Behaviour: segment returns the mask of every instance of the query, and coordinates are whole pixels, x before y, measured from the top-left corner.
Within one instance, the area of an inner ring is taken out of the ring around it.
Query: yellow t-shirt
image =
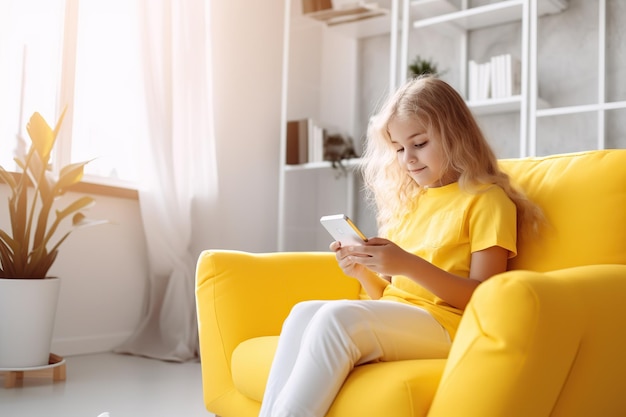
[[[499,246],[509,251],[512,258],[516,255],[517,228],[516,223],[516,206],[499,186],[485,186],[475,193],[468,192],[461,190],[457,182],[445,186],[427,189],[420,199],[416,210],[405,217],[401,227],[390,232],[389,239],[407,251],[415,254],[444,270],[462,277],[469,277],[471,253],[495,246]],[[394,276],[385,290],[381,299],[392,300],[412,304],[425,309],[447,329],[452,339],[455,336],[463,311],[448,304],[412,280],[404,276]]]

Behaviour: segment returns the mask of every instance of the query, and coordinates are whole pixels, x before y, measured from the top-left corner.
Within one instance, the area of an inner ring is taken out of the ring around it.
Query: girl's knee
[[[300,302],[293,306],[284,324],[295,323],[298,325],[306,325],[322,306],[329,301],[313,300],[308,301],[304,301]]]
[[[305,300],[307,301],[302,301],[294,305],[291,310],[290,316],[297,315],[307,315],[314,314],[318,310],[325,304],[329,301],[319,300]]]
[[[349,328],[354,322],[360,322],[363,318],[363,310],[359,304],[353,300],[335,300],[337,301],[329,302],[320,307],[318,312],[315,315],[315,320],[321,327],[340,324],[339,325],[344,328]]]
[[[293,307],[285,323],[284,327],[295,327],[303,329],[312,325],[316,332],[326,333],[324,332],[340,329],[347,330],[352,328],[355,323],[363,322],[364,318],[364,311],[358,303],[353,300],[314,300],[300,302]]]
[[[337,366],[352,365],[358,361],[361,356],[360,344],[362,343],[364,335],[370,334],[363,316],[363,310],[355,301],[332,301],[322,306],[311,320],[307,328],[305,336],[308,350],[319,357],[331,358]]]

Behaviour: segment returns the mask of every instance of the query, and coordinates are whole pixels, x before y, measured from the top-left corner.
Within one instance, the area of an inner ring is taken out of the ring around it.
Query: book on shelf
[[[331,0],[302,0],[302,10],[304,14],[315,13],[324,10],[332,9],[333,5]]]
[[[310,118],[293,120],[287,122],[286,135],[286,164],[292,165],[295,164],[302,164],[312,162],[319,162],[323,161],[323,153],[324,129],[316,123]]]
[[[308,119],[304,119],[300,120],[287,121],[286,136],[286,164],[297,164],[304,163],[308,158]]]
[[[468,79],[469,77],[468,89],[469,93],[468,98],[471,101],[476,101],[485,100],[490,97],[491,89],[491,66],[490,62],[482,63],[477,63],[473,60],[468,62]]]
[[[521,78],[521,63],[510,54],[505,54],[492,57],[487,61],[480,64],[471,59],[468,63],[468,101],[477,101],[486,100],[490,98],[495,99],[511,97],[520,93]]]
[[[310,127],[309,134],[309,158],[308,162],[321,162],[325,159],[323,158],[324,136],[324,129],[316,124],[312,123]]]
[[[303,15],[325,23],[330,26],[362,20],[388,14],[387,10],[379,7],[377,3],[372,2],[349,0],[302,0],[302,7]]]

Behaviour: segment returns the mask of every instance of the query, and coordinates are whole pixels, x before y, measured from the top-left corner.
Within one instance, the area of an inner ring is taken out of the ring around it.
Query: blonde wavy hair
[[[520,225],[531,225],[530,229],[536,231],[542,218],[541,211],[518,189],[512,186],[508,176],[500,170],[495,155],[462,97],[447,83],[433,76],[423,76],[412,79],[391,95],[382,106],[379,112],[371,119],[368,129],[362,168],[364,183],[368,197],[376,204],[379,232],[381,236],[388,236],[390,231],[399,226],[406,215],[415,209],[423,190],[400,165],[388,129],[389,122],[394,118],[415,119],[425,128],[429,138],[440,142],[447,159],[446,171],[457,172],[460,188],[474,193],[486,185],[495,184],[502,188],[517,207],[518,230],[529,230]]]

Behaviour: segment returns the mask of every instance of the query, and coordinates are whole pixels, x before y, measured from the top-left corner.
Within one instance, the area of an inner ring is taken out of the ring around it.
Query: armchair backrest
[[[501,167],[511,178],[512,182],[524,190],[528,197],[541,207],[548,222],[538,237],[530,239],[520,239],[518,243],[518,256],[511,260],[509,269],[522,269],[538,271],[548,271],[589,264],[626,264],[626,149],[590,151],[532,158],[500,160]]]

